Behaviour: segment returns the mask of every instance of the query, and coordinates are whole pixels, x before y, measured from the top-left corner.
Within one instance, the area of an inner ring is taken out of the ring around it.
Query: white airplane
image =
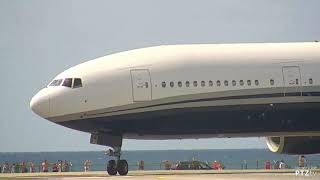
[[[267,137],[267,144],[271,151],[280,153],[297,154],[320,153],[320,43],[315,42],[305,43],[268,43],[200,45],[171,45],[145,48],[123,52],[99,58],[80,64],[69,69],[56,76],[50,84],[35,95],[30,102],[31,109],[38,115],[55,123],[74,129],[91,133],[91,143],[103,145],[111,147],[109,155],[115,156],[116,160],[109,160],[107,170],[110,175],[126,175],[128,171],[128,165],[126,160],[120,160],[122,142],[122,138],[143,139],[174,139],[224,137]]]

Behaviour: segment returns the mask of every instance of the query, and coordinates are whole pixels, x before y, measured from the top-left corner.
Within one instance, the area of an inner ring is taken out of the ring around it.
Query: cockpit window
[[[74,83],[73,88],[77,88],[82,87],[82,80],[79,78],[74,78]]]
[[[53,81],[52,81],[49,86],[60,86],[63,80],[64,79],[57,79]]]
[[[72,78],[66,78],[63,83],[62,86],[69,87],[71,88],[72,86]]]

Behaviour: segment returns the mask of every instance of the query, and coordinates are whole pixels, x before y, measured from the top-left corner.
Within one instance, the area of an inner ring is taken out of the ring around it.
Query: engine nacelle
[[[319,136],[295,137],[285,137],[281,136],[283,137],[267,137],[266,140],[268,147],[272,152],[284,154],[313,154],[320,153],[320,138]]]

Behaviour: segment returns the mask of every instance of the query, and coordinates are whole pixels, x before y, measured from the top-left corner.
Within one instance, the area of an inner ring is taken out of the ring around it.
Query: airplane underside
[[[303,103],[256,104],[246,105],[224,106],[171,109],[157,111],[145,112],[107,117],[102,117],[87,119],[75,120],[57,123],[67,127],[87,132],[101,132],[113,134],[122,134],[125,138],[144,139],[173,139],[211,137],[225,137],[264,136],[287,135],[316,134],[320,132],[320,103]]]

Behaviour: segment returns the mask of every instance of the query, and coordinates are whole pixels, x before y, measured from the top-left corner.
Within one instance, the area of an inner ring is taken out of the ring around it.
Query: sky
[[[105,150],[106,147],[89,144],[90,135],[63,127],[50,122],[39,117],[30,110],[29,101],[36,92],[47,85],[52,78],[61,72],[70,67],[88,60],[118,52],[137,48],[160,45],[173,44],[272,42],[299,42],[320,40],[319,8],[320,4],[319,0],[214,0],[163,0],[159,1],[141,0],[132,1],[118,0],[99,1],[69,0],[30,0],[26,1],[10,0],[0,0],[0,75],[1,79],[0,92],[0,152],[78,151],[97,150]],[[123,144],[123,150],[191,149],[266,148],[265,138],[236,138],[231,139],[170,140],[160,141],[125,140]]]

